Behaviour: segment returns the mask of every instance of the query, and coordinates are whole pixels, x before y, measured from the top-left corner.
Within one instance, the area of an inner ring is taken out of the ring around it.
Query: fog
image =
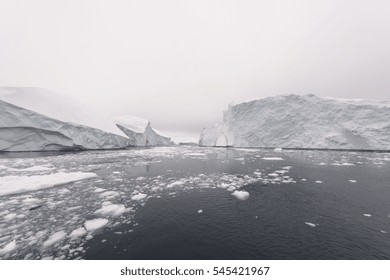
[[[48,88],[71,96],[109,116],[129,114],[151,119],[153,126],[165,131],[180,131],[185,134],[197,134],[204,124],[211,124],[221,119],[222,113],[229,103],[255,99],[276,94],[311,94],[346,98],[389,99],[390,87],[390,2],[386,0],[291,1],[225,0],[167,1],[155,0],[126,1],[106,0],[102,1],[72,0],[57,1],[49,0],[22,1],[18,0],[0,0],[0,86],[34,86]]]

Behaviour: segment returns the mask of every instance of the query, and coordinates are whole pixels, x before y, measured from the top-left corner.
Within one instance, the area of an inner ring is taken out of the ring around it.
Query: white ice
[[[106,223],[110,222],[106,219],[102,218],[96,218],[98,219],[89,220],[84,223],[84,225],[87,231],[95,231],[102,228],[108,224]]]
[[[41,189],[53,187],[53,186],[65,184],[86,179],[97,177],[96,173],[74,172],[67,173],[63,172],[56,173],[43,175],[19,176],[8,176],[0,177],[0,196],[18,193],[40,190]]]
[[[249,198],[250,194],[248,192],[244,191],[239,191],[237,190],[235,191],[231,194],[237,198],[237,199],[242,200],[247,200]]]

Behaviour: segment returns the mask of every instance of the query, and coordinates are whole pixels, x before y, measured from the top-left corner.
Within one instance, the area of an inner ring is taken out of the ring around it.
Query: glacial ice
[[[150,121],[137,117],[128,115],[124,115],[116,118],[114,120],[119,128],[125,133],[130,140],[130,145],[135,146],[168,146],[172,144],[172,142],[170,138],[161,135],[161,133],[155,129],[152,128]]]
[[[390,150],[390,103],[385,101],[357,100],[326,98],[313,95],[286,95],[282,96],[274,96],[230,106],[224,113],[222,122],[214,125],[205,127],[201,132],[199,144],[205,146],[263,147],[274,148],[279,152],[282,148],[305,148],[338,149],[385,150]]]
[[[124,148],[130,145],[127,137],[116,125],[113,121],[90,109],[77,101],[70,98],[59,93],[40,88],[6,87],[0,87],[0,151],[36,151],[59,150],[107,149]]]

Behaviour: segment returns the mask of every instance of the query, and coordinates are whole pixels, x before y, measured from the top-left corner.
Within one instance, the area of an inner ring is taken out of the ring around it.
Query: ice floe
[[[246,200],[248,199],[250,195],[249,192],[243,191],[236,191],[238,190],[235,191],[231,194],[237,198],[237,199],[242,200]]]

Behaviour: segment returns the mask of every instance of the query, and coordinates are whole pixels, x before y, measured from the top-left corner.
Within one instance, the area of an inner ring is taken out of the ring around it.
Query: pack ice
[[[127,137],[116,125],[111,119],[107,118],[92,110],[75,100],[56,92],[40,88],[20,87],[0,87],[0,151],[36,151],[59,150],[108,149],[123,148],[129,146],[129,141]]]
[[[347,99],[340,99],[320,97],[313,95],[284,95],[282,96],[275,96],[229,106],[223,114],[223,119],[221,123],[206,127],[201,132],[199,144],[205,146],[265,147],[294,148],[354,149],[390,150],[390,102],[382,101]]]
[[[114,120],[119,128],[126,134],[129,139],[132,146],[166,146],[171,145],[171,139],[167,137],[162,136],[161,133],[151,127],[151,123],[147,120],[139,117],[129,115],[125,115],[115,118]]]

